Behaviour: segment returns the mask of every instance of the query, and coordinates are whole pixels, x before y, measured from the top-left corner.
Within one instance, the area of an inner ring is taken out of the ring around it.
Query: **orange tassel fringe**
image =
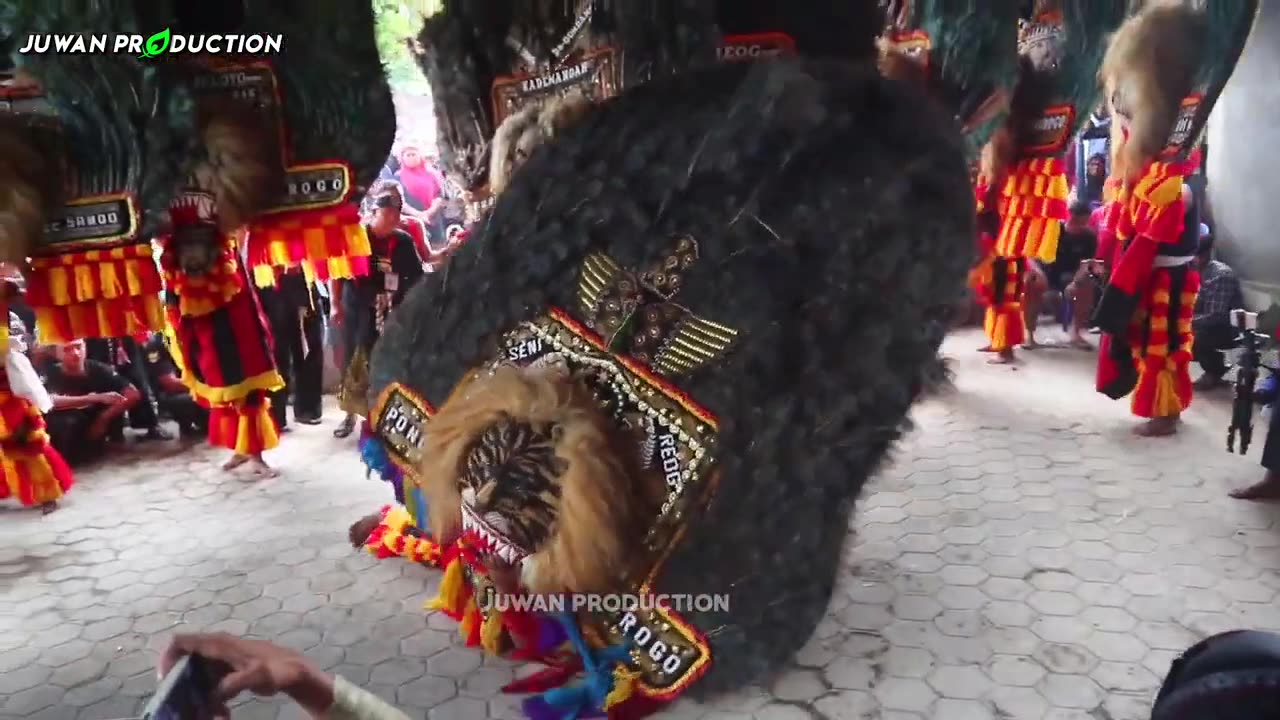
[[[164,286],[149,243],[140,243],[106,250],[93,250],[34,258],[28,282],[27,301],[36,313],[38,340],[43,343],[60,343],[79,338],[128,336],[136,333],[162,330],[165,322],[161,296]]]
[[[1024,289],[1024,261],[1015,258],[998,257],[992,258],[986,284],[980,294],[987,305],[984,327],[992,352],[1002,352],[1025,342],[1025,328],[1022,305]],[[994,286],[999,281],[1001,286]]]
[[[31,402],[6,390],[0,390],[0,499],[15,498],[25,506],[32,507],[59,500],[74,484],[73,474],[62,457],[49,443],[44,417]]]
[[[257,454],[279,446],[279,433],[274,419],[270,413],[270,399],[262,394],[239,402],[216,405],[210,408],[208,442],[212,445],[226,448],[243,455]]]
[[[347,279],[367,274],[369,269],[370,243],[360,219],[358,206],[346,203],[337,207],[263,215],[249,225],[247,262],[254,268],[255,281],[260,287],[274,285],[274,268],[301,264],[318,280]]]
[[[1028,158],[1020,161],[1014,166],[1005,181],[997,202],[1001,225],[996,241],[996,254],[1005,257],[1028,257],[1050,262],[1055,259],[1061,227],[1060,222],[1068,217],[1067,199],[1069,192],[1064,163],[1061,158]]]
[[[1189,407],[1192,401],[1193,389],[1189,368],[1192,357],[1193,335],[1191,325],[1195,302],[1199,289],[1199,274],[1189,269],[1180,292],[1177,318],[1170,318],[1171,274],[1167,269],[1156,269],[1143,309],[1130,330],[1130,344],[1138,371],[1138,381],[1131,398],[1131,409],[1134,415],[1144,418],[1176,416]]]

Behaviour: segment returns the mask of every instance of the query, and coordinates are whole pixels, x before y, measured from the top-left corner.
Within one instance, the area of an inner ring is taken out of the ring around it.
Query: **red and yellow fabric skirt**
[[[0,392],[0,499],[15,498],[25,506],[34,507],[60,499],[73,485],[73,474],[61,455],[50,444],[43,415],[30,401],[3,388]]]
[[[986,307],[984,329],[992,351],[1001,352],[1011,349],[1025,341],[1025,328],[1022,301],[1024,295],[1027,259],[997,256],[991,259],[984,273],[985,282],[979,289],[979,295]]]
[[[1106,393],[1115,397],[1129,388],[1132,414],[1144,418],[1177,416],[1191,404],[1193,393],[1189,367],[1192,356],[1193,335],[1191,325],[1194,308],[1200,285],[1199,273],[1188,265],[1176,267],[1155,267],[1127,328],[1123,347],[1115,347],[1115,336],[1103,335],[1100,368],[1111,366],[1114,377],[1109,381],[1114,391]],[[1100,377],[1099,389],[1106,390]]]
[[[241,454],[256,454],[279,445],[278,429],[271,415],[269,393],[282,387],[284,383],[275,366],[272,337],[256,293],[245,283],[228,301],[209,312],[197,315],[182,314],[176,306],[170,306],[171,345],[179,350],[173,355],[180,364],[184,382],[197,402],[210,410],[208,442],[213,445],[230,449]]]

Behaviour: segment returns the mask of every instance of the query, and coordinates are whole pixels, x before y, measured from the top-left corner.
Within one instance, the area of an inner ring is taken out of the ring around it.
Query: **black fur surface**
[[[718,493],[667,564],[658,592],[730,593],[731,613],[690,616],[713,643],[714,667],[696,687],[706,693],[737,687],[779,667],[807,640],[827,608],[856,496],[906,425],[906,413],[934,371],[945,320],[932,315],[960,294],[971,255],[974,213],[962,140],[951,119],[934,113],[920,92],[882,78],[874,67],[799,61],[728,66],[653,82],[609,102],[532,156],[443,273],[427,276],[391,316],[371,359],[371,395],[394,381],[405,382],[438,406],[467,369],[493,352],[498,335],[554,304],[573,311],[580,266],[588,251],[604,251],[624,266],[641,267],[667,251],[671,235],[690,234],[703,257],[687,275],[678,302],[739,331],[740,342],[721,362],[678,384],[721,419],[721,482]]]
[[[185,160],[195,145],[194,102],[179,78],[169,67],[126,54],[69,54],[15,55],[13,62],[39,80],[51,104],[57,109],[65,133],[67,184],[73,197],[130,191],[138,194],[142,212],[142,236],[150,235],[167,217],[171,189],[185,173]],[[46,0],[24,0],[8,5],[0,19],[21,45],[28,33],[77,31],[108,34],[140,31],[140,10],[146,3],[129,0],[96,0],[92,2],[50,2]]]
[[[147,27],[174,27],[174,32],[197,34],[218,33],[283,34],[282,52],[269,58],[275,70],[287,126],[288,159],[291,164],[343,160],[351,164],[357,188],[367,188],[376,179],[391,149],[396,129],[395,108],[375,39],[375,20],[369,0],[224,0],[214,3],[191,3],[187,0],[137,0],[146,7],[144,19]]]
[[[443,10],[427,20],[417,40],[423,51],[418,60],[432,88],[441,162],[447,174],[466,189],[478,189],[487,182],[489,143],[496,129],[490,90],[496,78],[522,73],[522,59],[507,43],[508,37],[516,38],[540,61],[547,61],[554,46],[577,17],[579,3],[566,0],[539,0],[516,4],[503,0],[446,0]],[[621,85],[629,88],[655,77],[714,62],[717,35],[712,0],[596,0],[592,18],[575,47],[580,50],[609,46],[622,51]]]

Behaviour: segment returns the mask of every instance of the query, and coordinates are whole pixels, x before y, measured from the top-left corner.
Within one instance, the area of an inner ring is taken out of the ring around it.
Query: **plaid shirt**
[[[1201,271],[1201,288],[1195,304],[1193,324],[1230,324],[1230,310],[1244,307],[1241,284],[1231,267],[1220,261],[1212,260]]]

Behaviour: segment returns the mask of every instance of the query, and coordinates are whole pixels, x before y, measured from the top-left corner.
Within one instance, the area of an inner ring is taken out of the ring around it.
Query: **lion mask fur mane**
[[[477,440],[494,424],[511,420],[554,429],[552,435],[559,477],[546,478],[559,487],[549,537],[522,562],[522,576],[528,590],[535,593],[615,591],[644,558],[640,543],[657,507],[653,495],[662,493],[661,480],[639,470],[633,443],[599,410],[599,402],[587,388],[560,368],[498,368],[491,374],[484,372],[463,382],[427,424],[420,481],[428,500],[431,530],[435,537],[446,543],[461,534],[462,477]],[[515,456],[507,462],[522,462]]]
[[[1203,14],[1185,0],[1152,0],[1124,22],[1112,37],[1099,73],[1111,119],[1112,174],[1127,181],[1133,181],[1165,146],[1176,123],[1181,102],[1194,88],[1195,76],[1200,66],[1202,39],[1207,26]]]

